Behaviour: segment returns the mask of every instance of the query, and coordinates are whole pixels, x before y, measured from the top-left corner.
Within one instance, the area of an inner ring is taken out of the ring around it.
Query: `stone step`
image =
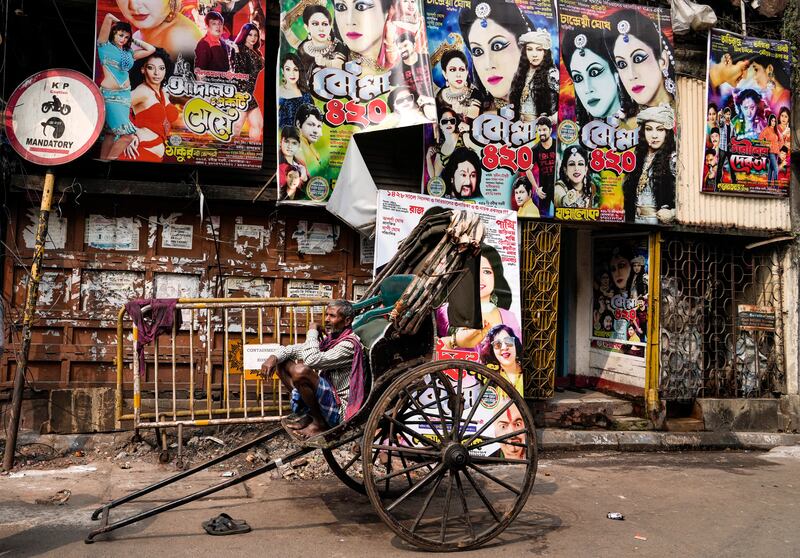
[[[666,420],[666,430],[673,432],[697,432],[704,431],[705,429],[703,420],[691,417],[684,417],[680,418],[670,418]]]

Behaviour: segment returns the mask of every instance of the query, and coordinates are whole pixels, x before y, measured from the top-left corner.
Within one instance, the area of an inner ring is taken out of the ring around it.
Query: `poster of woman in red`
[[[95,81],[100,87],[106,107],[106,120],[99,151],[100,159],[251,168],[261,168],[262,158],[264,98],[263,82],[264,60],[264,0],[97,0]]]

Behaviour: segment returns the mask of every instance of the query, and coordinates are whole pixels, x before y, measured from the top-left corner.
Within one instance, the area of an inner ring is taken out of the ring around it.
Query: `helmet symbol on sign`
[[[60,118],[56,117],[51,117],[46,121],[41,123],[43,130],[43,134],[47,137],[47,130],[49,127],[53,127],[52,136],[54,138],[60,138],[64,134],[65,130],[65,124]]]

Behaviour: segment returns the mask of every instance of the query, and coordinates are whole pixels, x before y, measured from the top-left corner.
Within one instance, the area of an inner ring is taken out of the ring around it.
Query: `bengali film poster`
[[[554,197],[556,218],[561,220],[641,223],[651,225],[668,224],[675,219],[675,179],[677,164],[675,133],[675,73],[670,10],[632,5],[588,3],[578,0],[560,0],[559,5],[560,42],[560,93],[557,141],[558,156]]]
[[[593,243],[593,301],[591,346],[597,349],[644,358],[647,339],[648,283],[649,264],[648,251],[648,237],[644,235],[630,236],[611,236],[595,237]]]
[[[461,201],[410,193],[380,190],[376,225],[375,270],[387,263],[396,252],[399,245],[410,233],[427,210],[434,206],[457,210],[465,209],[479,215],[484,224],[486,232],[480,260],[480,295],[484,326],[481,330],[451,327],[448,312],[450,303],[446,303],[436,310],[438,358],[458,358],[481,362],[489,366],[496,366],[522,393],[522,376],[519,361],[521,357],[521,303],[519,269],[519,257],[517,251],[517,215],[513,210],[484,206]],[[496,351],[493,345],[496,342],[500,345]]]
[[[436,310],[437,337],[435,359],[461,359],[482,363],[499,371],[519,393],[523,394],[523,376],[520,359],[522,351],[519,258],[517,251],[517,216],[516,211],[473,204],[463,201],[402,192],[379,190],[375,240],[375,270],[386,264],[396,252],[399,245],[419,222],[425,212],[433,207],[472,211],[480,216],[486,231],[480,265],[480,295],[484,326],[482,330],[449,327],[448,308],[450,303],[446,303]],[[474,432],[492,418],[497,409],[509,395],[490,387],[482,399],[478,400],[482,385],[476,377],[467,375],[463,377],[462,387],[465,399],[464,418],[471,414],[473,406],[477,405],[467,431]],[[488,439],[521,429],[522,421],[521,412],[513,405],[485,431]],[[512,457],[524,457],[524,448],[499,442],[471,450],[474,454]],[[427,428],[425,421],[419,420],[417,428],[421,436],[435,438],[437,434]],[[458,370],[448,370],[447,374],[455,386]],[[516,443],[524,443],[523,435],[509,439]]]
[[[556,156],[555,135],[558,113],[558,34],[553,0],[446,0],[426,2],[425,11],[438,120],[434,125],[425,127],[425,158],[422,191],[432,196],[472,201],[488,206],[516,210],[520,217],[552,217],[555,162]]]
[[[99,159],[259,169],[262,165],[264,88],[265,0],[170,0],[143,2],[123,0],[97,0],[96,23],[95,82],[99,85],[106,107],[105,129],[99,144]]]
[[[420,0],[281,0],[280,41],[277,82],[278,114],[278,200],[284,202],[325,204],[335,186],[350,138],[355,133],[430,123],[436,119],[428,59],[428,47]]]
[[[709,34],[708,49],[707,94],[705,140],[703,159],[702,192],[762,196],[788,196],[791,170],[790,160],[791,148],[791,60],[788,42],[741,36],[727,31],[712,29]]]

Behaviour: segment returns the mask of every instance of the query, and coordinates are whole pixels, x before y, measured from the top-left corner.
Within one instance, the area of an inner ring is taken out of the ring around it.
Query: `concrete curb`
[[[768,450],[780,446],[792,446],[800,444],[800,434],[792,434],[768,432],[735,432],[729,431],[707,432],[619,431],[542,428],[536,430],[539,450],[580,451],[692,451],[732,449],[741,450]],[[19,444],[43,443],[59,451],[93,450],[99,443],[118,443],[130,440],[133,431],[122,431],[111,433],[58,435],[54,434],[42,435],[21,431]]]
[[[800,434],[791,434],[768,432],[673,432],[647,431],[587,431],[545,428],[537,430],[537,440],[539,448],[545,451],[550,450],[580,451],[591,450],[636,451],[722,450],[727,449],[750,450],[768,450],[780,446],[791,446],[800,444]]]

